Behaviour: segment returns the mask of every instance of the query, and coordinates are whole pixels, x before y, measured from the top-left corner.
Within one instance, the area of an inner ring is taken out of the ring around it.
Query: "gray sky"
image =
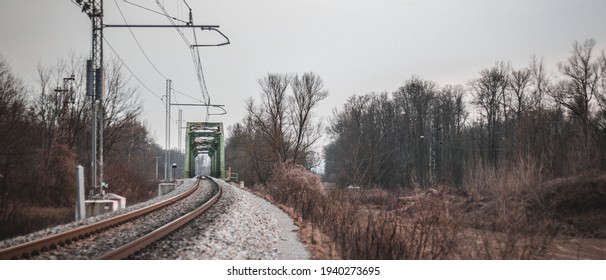
[[[212,104],[225,104],[228,115],[211,117],[209,121],[224,122],[226,127],[244,117],[244,101],[249,97],[257,97],[260,91],[257,81],[268,73],[303,73],[311,70],[321,76],[330,94],[316,114],[326,121],[332,114],[333,108],[339,108],[350,95],[374,92],[392,92],[413,75],[442,84],[465,84],[483,69],[493,66],[496,61],[510,62],[514,68],[526,66],[531,55],[544,57],[547,67],[555,74],[556,64],[568,57],[573,42],[593,38],[598,42],[597,49],[602,51],[606,45],[606,0],[525,0],[491,1],[319,0],[188,0],[194,11],[194,24],[221,24],[220,30],[230,38],[231,44],[223,47],[200,49],[205,75]],[[49,65],[73,51],[82,55],[90,53],[90,20],[70,0],[1,0],[0,5],[0,52],[9,62],[15,72],[34,89],[37,64]],[[157,68],[166,76],[172,79],[174,88],[200,99],[201,95],[189,49],[174,29],[133,29],[135,35]],[[105,35],[110,44],[139,78],[158,95],[164,94],[165,82],[144,57],[127,29],[105,29]],[[105,0],[105,24],[123,24],[115,3],[119,4],[129,24],[169,24],[165,18],[117,0]],[[145,120],[157,142],[164,143],[164,107],[161,101],[141,87]],[[186,11],[181,1],[160,1],[173,16],[186,19]],[[203,121],[204,113],[190,107],[183,108],[186,121]],[[198,33],[200,41],[209,42],[221,41],[213,33]],[[158,11],[155,0],[130,0]],[[177,102],[193,102],[189,98],[176,93]],[[177,147],[176,125],[173,124],[172,146]],[[106,57],[113,56],[112,51],[105,46]],[[172,116],[176,121],[178,108],[174,107]],[[192,41],[191,32],[185,32]],[[139,84],[132,78],[133,85]]]

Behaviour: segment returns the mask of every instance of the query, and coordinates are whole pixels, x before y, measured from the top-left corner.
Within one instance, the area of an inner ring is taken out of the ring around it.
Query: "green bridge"
[[[211,159],[211,177],[220,178],[224,177],[225,171],[225,142],[223,124],[219,122],[187,122],[186,131],[185,161],[184,172],[185,178],[190,178],[196,176],[196,157],[199,155],[208,155]]]

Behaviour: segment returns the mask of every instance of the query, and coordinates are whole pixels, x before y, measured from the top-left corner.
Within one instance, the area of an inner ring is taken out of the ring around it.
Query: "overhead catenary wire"
[[[191,56],[202,97],[202,99],[196,98],[183,92],[172,89],[172,90],[196,101],[207,105],[211,104],[210,95],[206,83],[202,65],[202,61],[200,53],[198,49],[192,46],[189,39],[177,25],[175,21],[183,22],[189,25],[193,25],[193,19],[191,15],[191,7],[183,0],[183,2],[188,8],[190,13],[188,22],[179,19],[168,14],[167,10],[159,0],[155,1],[162,12],[159,12],[143,6],[125,0],[123,2],[145,10],[157,14],[165,16],[178,33],[190,50],[190,54]],[[167,76],[163,74],[153,62],[135,35],[132,28],[128,27],[129,31],[139,49],[148,62],[157,73],[165,79],[170,80]],[[151,93],[158,98],[162,99],[159,95],[150,90],[133,72],[120,57],[122,62],[136,79]],[[117,0],[113,0],[125,24],[128,26],[128,22]],[[197,34],[195,28],[192,28],[193,38],[196,46],[198,43]],[[207,122],[210,114],[208,106],[206,109],[206,120]],[[112,51],[118,56],[116,51],[112,48]],[[176,95],[173,95],[176,101]]]
[[[151,60],[145,51],[136,37],[132,29],[129,27],[128,29],[139,49],[147,60],[157,73],[161,76],[166,80],[169,80],[169,78],[159,71],[159,70],[156,66]],[[114,2],[125,24],[128,25],[128,23],[119,5],[116,0],[114,0]]]
[[[138,77],[124,61],[115,50],[108,41],[105,37],[103,39],[110,49],[122,64],[137,81],[149,92],[157,98],[160,102],[165,103],[164,98],[154,92],[145,84]],[[170,119],[175,122],[171,114]]]
[[[210,96],[208,92],[202,67],[201,56],[200,58],[199,49],[197,48],[192,48],[192,54],[194,57],[194,62],[196,66],[197,73],[198,79],[203,96],[204,97],[206,97],[206,103],[209,104],[211,103]],[[195,43],[196,44],[198,44],[197,35],[196,37],[195,29],[193,32]]]
[[[198,50],[191,47],[191,44],[183,32],[176,25],[173,19],[168,13],[163,5],[157,0],[156,3],[162,11],[165,16],[169,21],[175,28],[186,44],[190,50],[196,73],[204,102],[204,104],[210,104],[210,96],[208,92],[204,77],[200,55]],[[190,10],[190,18],[189,25],[193,25],[193,20],[191,16],[191,9],[187,3],[188,2],[183,1],[187,6]],[[197,46],[197,38],[196,34],[195,29],[192,30],[195,42]],[[209,109],[207,106],[206,111],[206,121],[208,121],[209,113]]]
[[[193,57],[195,52],[194,63],[197,66],[196,71],[200,87],[203,97],[206,97],[206,104],[209,105],[211,104],[210,95],[208,91],[204,76],[200,54],[198,48],[192,48],[192,55]],[[208,122],[209,116],[210,116],[209,107],[206,107],[206,111],[205,122]],[[197,36],[195,30],[192,30],[194,38],[195,45],[198,45],[198,41]],[[185,0],[183,1],[187,6],[190,10],[190,18],[191,24],[193,24],[193,20],[191,16],[191,9]]]
[[[121,0],[126,3],[134,6],[151,12],[160,15],[164,16],[166,15],[162,13],[151,9],[138,4],[134,3],[131,2],[126,0]],[[175,17],[171,17],[173,20],[178,21],[184,23],[188,23],[185,21]]]
[[[120,56],[115,50],[109,42],[106,37],[102,38],[109,47],[112,52],[118,59],[122,64],[137,81],[149,92],[161,101],[164,99],[161,96],[157,94],[153,91],[144,83],[139,78],[124,61]]]
[[[180,93],[192,99],[202,103],[210,103],[206,88],[202,71],[201,66],[201,61],[199,57],[199,52],[195,55],[191,54],[196,68],[196,71],[200,85],[208,97],[207,101],[203,101],[195,98],[180,91],[173,89],[174,92]],[[138,47],[146,59],[155,71],[166,80],[170,80],[167,76],[163,74],[153,62],[133,32],[132,28],[128,27],[130,33]],[[187,22],[171,16],[166,13],[166,9],[161,5],[159,5],[164,13],[158,12],[146,7],[125,0],[123,2],[137,7],[166,17],[169,19],[172,25],[176,25],[174,21],[180,21],[178,22],[189,23]],[[113,0],[125,24],[128,25],[128,22],[117,0]],[[189,42],[183,33],[176,27],[183,39],[186,44],[189,44]],[[177,96],[173,94],[173,98],[177,101]],[[182,108],[178,105],[179,109]],[[195,30],[194,32],[194,38],[195,36]],[[197,44],[197,38],[196,41]]]
[[[196,101],[204,104],[205,103],[204,101],[194,97],[186,93],[181,91],[174,88],[173,87],[173,91],[180,94],[184,95],[184,96]]]
[[[178,27],[176,27],[176,24],[172,18],[168,13],[164,7],[159,1],[160,0],[157,0],[155,1],[162,11],[162,12],[164,15],[175,28],[185,43],[188,47],[191,45],[188,39]]]

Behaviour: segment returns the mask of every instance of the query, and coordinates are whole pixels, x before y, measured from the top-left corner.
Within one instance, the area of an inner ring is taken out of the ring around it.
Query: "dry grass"
[[[325,193],[318,177],[299,167],[276,166],[273,177],[266,187],[255,186],[255,190],[269,196],[272,201],[285,206],[290,213],[302,227],[302,236],[311,244],[321,244],[318,249],[321,258],[366,259],[450,259],[456,250],[455,238],[459,223],[446,210],[445,196],[426,196],[417,198],[414,207],[407,209],[414,212],[397,211],[397,196],[381,190],[355,191],[339,190]]]
[[[465,219],[470,226],[479,231],[469,231],[463,236],[472,241],[466,243],[463,258],[498,259],[540,259],[545,257],[560,229],[560,224],[544,215],[537,215],[529,210],[530,205],[544,205],[545,189],[541,176],[542,170],[541,166],[530,160],[520,160],[506,168],[499,169],[483,166],[476,168],[466,176],[465,186],[468,194],[466,208]]]
[[[582,176],[578,178],[554,180],[544,183],[541,166],[529,161],[521,160],[507,168],[499,170],[481,167],[467,174],[465,192],[456,191],[445,186],[424,190],[416,189],[395,193],[379,189],[341,190],[335,188],[328,191],[322,190],[319,178],[300,167],[276,166],[272,180],[265,186],[254,186],[255,190],[274,204],[281,205],[293,218],[300,227],[300,235],[315,259],[551,259],[604,258],[606,242],[598,239],[567,238],[561,235],[563,228],[573,228],[577,231],[591,233],[586,237],[598,236],[604,232],[603,221],[606,217],[604,209],[606,198],[606,176]]]
[[[4,239],[29,233],[60,224],[72,222],[75,218],[74,208],[33,207],[20,207],[15,212],[13,218],[0,225],[0,239]]]

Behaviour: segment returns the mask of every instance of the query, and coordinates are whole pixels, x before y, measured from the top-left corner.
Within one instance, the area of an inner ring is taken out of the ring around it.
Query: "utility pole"
[[[182,118],[183,118],[181,109],[179,109],[178,120],[178,154],[179,158],[182,158],[183,150],[182,152],[182,148],[183,142],[182,144],[183,139],[182,134],[183,127],[182,126]],[[179,174],[182,174],[181,168],[179,168]],[[175,176],[176,179],[175,173],[174,175],[172,175]]]
[[[166,124],[165,137],[166,137],[165,142],[165,175],[164,179],[167,181],[169,177],[169,173],[170,151],[170,126],[171,110],[170,112],[171,104],[171,85],[172,81],[167,79],[166,84],[166,104],[165,102],[166,110],[166,120],[165,126]]]
[[[92,125],[91,132],[91,197],[97,193],[97,189],[100,188],[99,193],[104,194],[103,186],[105,185],[103,181],[103,145],[104,111],[103,105],[104,91],[103,47],[103,0],[76,0],[76,4],[82,8],[82,12],[86,13],[90,18],[92,25],[92,35],[91,58],[87,62],[87,86],[86,95],[91,97],[91,109],[92,107],[91,122]]]
[[[182,153],[182,111],[183,110],[179,109],[178,120],[178,149],[179,153]]]
[[[70,82],[75,80],[75,76],[73,74],[67,78],[63,78],[63,87],[58,87],[54,90],[57,96],[55,97],[61,101],[61,109],[59,122],[61,128],[59,132],[59,137],[62,139],[67,139],[68,135],[69,127],[68,121],[69,122],[71,115],[71,110],[70,106],[73,92],[71,87]]]

